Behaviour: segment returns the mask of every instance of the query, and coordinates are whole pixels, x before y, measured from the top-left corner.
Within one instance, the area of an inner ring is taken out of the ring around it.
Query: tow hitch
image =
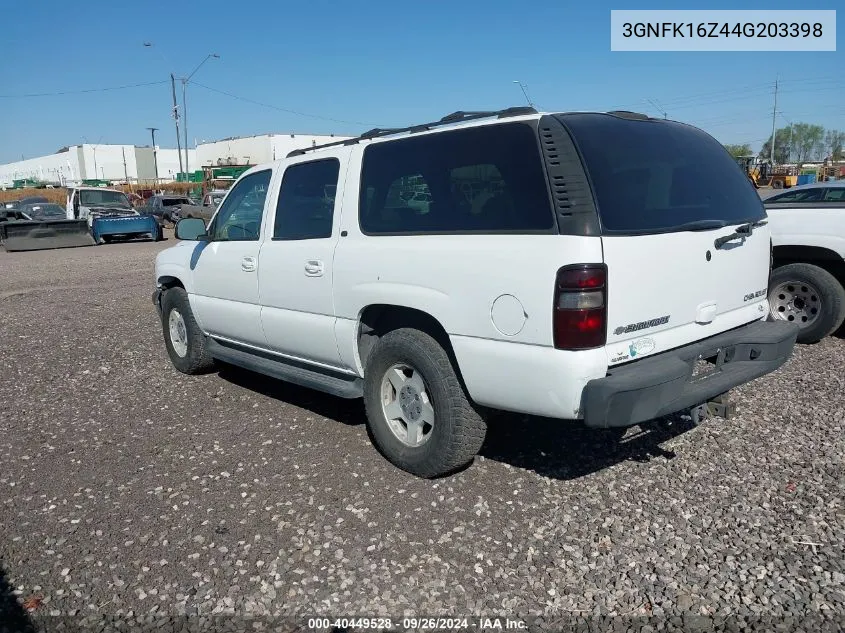
[[[694,425],[698,425],[703,421],[717,417],[725,419],[729,419],[735,415],[736,411],[736,404],[728,400],[727,396],[724,394],[709,401],[692,408],[689,414]]]

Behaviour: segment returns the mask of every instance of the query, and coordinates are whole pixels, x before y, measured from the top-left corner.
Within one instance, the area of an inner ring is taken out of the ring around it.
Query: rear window
[[[667,232],[693,222],[716,221],[729,225],[762,219],[765,215],[763,204],[747,177],[720,143],[702,131],[679,123],[624,119],[613,115],[573,114],[560,117],[570,130],[581,153],[593,188],[604,233]]]
[[[522,123],[507,123],[418,136],[370,145],[364,152],[360,196],[360,225],[363,232],[369,234],[481,233],[514,232],[551,232],[555,221],[539,152],[537,132],[529,125]]]
[[[187,205],[191,202],[186,198],[166,198],[162,200],[163,206],[168,206]]]

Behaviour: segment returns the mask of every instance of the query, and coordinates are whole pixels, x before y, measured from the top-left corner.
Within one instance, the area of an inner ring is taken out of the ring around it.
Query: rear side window
[[[277,204],[273,240],[295,240],[329,238],[332,233],[333,217],[340,165],[339,161],[333,158],[297,164],[287,167],[284,174]]]
[[[763,204],[747,177],[720,143],[702,131],[686,125],[671,122],[633,120],[605,114],[573,114],[559,116],[569,129],[580,152],[591,181],[604,233],[643,233],[681,230],[684,225],[704,221],[717,221],[729,225],[762,219],[765,215]]]
[[[511,232],[552,232],[555,223],[539,151],[536,131],[529,124],[509,123],[425,135],[370,145],[364,152],[360,194],[360,227],[367,234],[484,233]]]
[[[824,197],[824,202],[845,202],[845,187],[838,187],[836,188],[830,188],[826,189]]]
[[[821,188],[812,188],[809,189],[793,191],[777,195],[765,200],[766,203],[783,203],[806,202],[814,202],[821,201],[825,190]]]

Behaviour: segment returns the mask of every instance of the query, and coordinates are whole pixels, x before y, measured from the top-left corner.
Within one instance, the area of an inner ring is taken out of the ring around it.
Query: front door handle
[[[242,259],[241,265],[242,271],[247,272],[254,272],[256,269],[256,258],[248,256]]]
[[[323,273],[323,262],[318,260],[308,260],[305,265],[305,274],[308,276],[321,276]]]

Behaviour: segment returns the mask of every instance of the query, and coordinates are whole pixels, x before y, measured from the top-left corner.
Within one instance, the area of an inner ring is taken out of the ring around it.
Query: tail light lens
[[[555,348],[565,350],[580,350],[603,346],[606,342],[607,308],[607,267],[603,264],[578,264],[564,267],[558,270],[556,278],[553,309],[553,335]]]

